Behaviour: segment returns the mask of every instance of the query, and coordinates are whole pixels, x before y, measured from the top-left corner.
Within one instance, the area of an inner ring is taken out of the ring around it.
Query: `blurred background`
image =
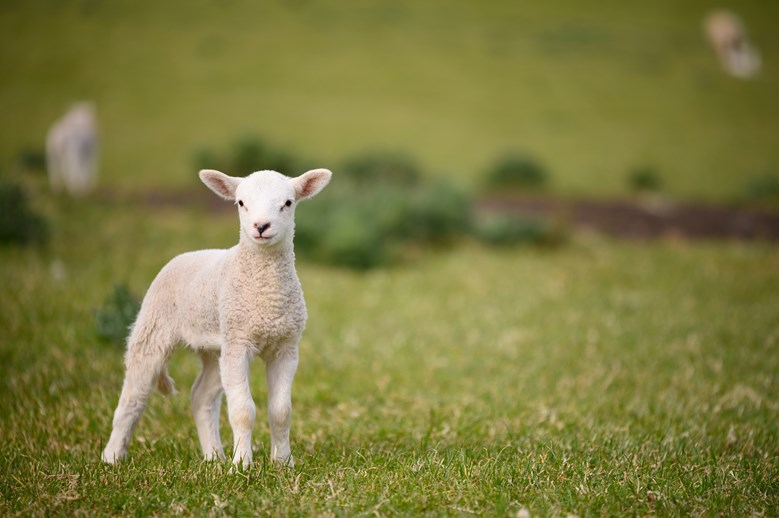
[[[763,58],[762,70],[749,80],[735,78],[725,73],[704,33],[704,18],[717,4],[706,1],[631,3],[604,0],[593,5],[570,2],[535,4],[508,2],[328,2],[313,0],[278,1],[106,2],[87,0],[7,2],[0,9],[0,28],[7,39],[1,51],[0,105],[5,123],[0,130],[0,164],[7,173],[23,151],[42,149],[48,127],[75,101],[94,101],[101,135],[100,186],[141,190],[147,185],[170,188],[194,184],[197,159],[207,150],[222,151],[244,138],[259,138],[309,161],[334,169],[351,155],[377,149],[405,153],[431,175],[443,176],[465,186],[479,184],[480,176],[508,151],[528,154],[548,168],[555,191],[566,194],[620,195],[627,191],[626,176],[637,168],[652,168],[670,193],[680,197],[730,201],[740,196],[748,180],[779,172],[779,117],[776,21],[779,7],[763,0],[739,2],[737,13]]]
[[[759,1],[740,3],[738,13],[714,9],[709,1],[630,3],[604,1],[592,6],[573,2],[532,5],[503,2],[329,2],[298,0],[291,2],[84,2],[10,2],[1,7],[0,28],[8,40],[1,52],[0,104],[6,123],[0,129],[0,174],[17,179],[46,172],[45,142],[55,120],[78,101],[92,102],[95,176],[88,189],[109,197],[130,194],[150,203],[203,202],[195,171],[208,166],[239,176],[260,169],[276,169],[293,176],[312,166],[335,170],[337,187],[299,223],[299,245],[306,254],[337,264],[369,267],[394,261],[405,242],[444,241],[466,229],[486,242],[558,241],[561,220],[589,219],[604,227],[631,215],[614,206],[565,209],[547,199],[650,199],[642,208],[656,215],[675,201],[770,206],[779,204],[779,79],[776,69],[779,40],[773,28],[779,6]],[[506,202],[506,194],[542,195],[544,203]],[[710,233],[733,223],[725,217],[706,223]],[[407,221],[424,219],[421,229]],[[631,226],[622,233],[642,233]],[[321,234],[322,220],[331,231]]]

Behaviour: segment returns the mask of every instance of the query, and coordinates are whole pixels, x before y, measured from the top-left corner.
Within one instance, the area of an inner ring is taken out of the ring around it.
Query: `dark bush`
[[[28,147],[19,151],[16,158],[16,164],[24,170],[38,172],[45,172],[47,168],[45,152],[40,149]]]
[[[485,186],[491,190],[504,189],[516,191],[541,189],[549,183],[549,174],[545,167],[532,158],[524,155],[511,154],[500,159],[487,173],[485,177]]]
[[[199,148],[193,155],[193,163],[197,169],[217,169],[235,176],[244,176],[259,170],[274,170],[292,176],[303,172],[301,165],[303,161],[297,158],[293,154],[254,136],[245,136],[236,140],[228,151],[224,153],[218,153],[209,148]]]
[[[487,215],[479,218],[473,231],[479,240],[487,244],[495,246],[508,246],[522,244],[554,244],[560,240],[559,234],[549,222],[537,219],[513,217],[502,215]]]
[[[404,222],[410,238],[416,241],[433,244],[447,242],[453,237],[467,234],[470,222],[470,209],[471,201],[467,195],[450,184],[440,181],[423,186],[415,190],[409,198],[409,206]]]
[[[17,244],[33,244],[44,245],[48,240],[49,235],[47,221],[40,215],[36,213],[30,208],[27,193],[20,185],[8,182],[0,182],[0,243]]]
[[[308,205],[296,215],[296,250],[303,256],[320,262],[358,269],[366,269],[391,262],[386,225],[381,219],[382,211],[373,210],[368,206],[372,201],[365,197],[356,197],[346,194],[343,189],[335,188],[332,193],[326,191],[319,195],[315,203]]]
[[[660,191],[664,185],[660,176],[653,168],[647,167],[640,167],[629,172],[627,179],[627,183],[631,190],[638,192]]]
[[[404,186],[412,186],[417,184],[421,178],[420,169],[412,159],[403,154],[384,151],[371,151],[352,157],[345,161],[339,172],[351,182],[360,185],[374,186],[378,184],[392,184]]]
[[[302,256],[337,265],[364,269],[396,262],[410,246],[444,244],[454,236],[468,232],[470,200],[462,192],[443,182],[429,183],[417,178],[415,187],[379,180],[375,182],[351,181],[352,177],[335,176],[333,184],[312,203],[297,214],[296,247]]]
[[[744,189],[744,195],[747,202],[770,203],[779,203],[779,175],[775,174],[766,174],[754,178],[748,181]]]
[[[376,217],[365,210],[346,208],[335,213],[326,232],[322,236],[319,253],[326,262],[343,266],[360,269],[365,269],[390,263],[392,257],[391,243],[383,235],[387,229],[382,229]]]
[[[97,335],[105,341],[120,345],[124,344],[131,325],[134,321],[140,308],[140,300],[132,294],[126,285],[118,284],[113,287],[112,293],[106,299],[102,307],[94,312]]]
[[[273,170],[293,176],[304,171],[298,171],[298,163],[291,153],[255,137],[247,136],[236,141],[233,147],[231,158],[231,168],[235,175],[243,176],[258,170]]]

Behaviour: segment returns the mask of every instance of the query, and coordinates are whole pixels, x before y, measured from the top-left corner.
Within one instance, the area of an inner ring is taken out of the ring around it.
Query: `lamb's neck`
[[[273,271],[276,276],[282,273],[290,273],[295,274],[295,259],[294,250],[291,243],[284,242],[271,246],[262,246],[242,238],[239,243],[238,248],[238,260],[244,268],[250,272],[264,272],[263,277],[268,278],[267,274]]]

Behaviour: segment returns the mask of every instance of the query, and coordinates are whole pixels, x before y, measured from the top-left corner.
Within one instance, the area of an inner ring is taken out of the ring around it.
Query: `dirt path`
[[[552,198],[496,197],[479,201],[479,209],[531,217],[556,218],[578,227],[591,228],[616,237],[642,239],[676,236],[692,239],[723,239],[779,241],[779,211],[762,209],[654,201],[598,200],[563,200]]]

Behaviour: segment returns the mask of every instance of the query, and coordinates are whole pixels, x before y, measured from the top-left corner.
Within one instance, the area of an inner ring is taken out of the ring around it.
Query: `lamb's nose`
[[[260,235],[262,235],[271,225],[270,223],[266,223],[261,225],[259,224],[254,224],[257,229]]]

